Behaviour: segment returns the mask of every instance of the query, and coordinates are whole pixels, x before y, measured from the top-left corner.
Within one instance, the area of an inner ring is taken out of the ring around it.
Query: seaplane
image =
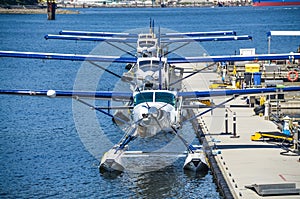
[[[221,62],[275,60],[291,60],[300,59],[300,53],[268,54],[253,55],[249,56],[238,55],[183,57],[167,57],[170,53],[179,49],[167,50],[173,42],[182,43],[181,47],[191,42],[248,40],[253,38],[249,36],[237,36],[234,31],[197,32],[187,33],[159,33],[158,39],[151,28],[150,34],[142,34],[74,31],[61,31],[59,35],[45,35],[46,39],[82,40],[89,41],[119,42],[126,43],[137,43],[136,53],[124,51],[128,56],[111,56],[32,52],[6,51],[0,51],[0,57],[81,61],[85,61],[98,66],[100,62],[111,63],[131,64],[130,69],[121,79],[131,85],[131,91],[93,91],[71,90],[56,90],[4,89],[0,88],[0,95],[15,95],[40,96],[52,98],[70,98],[83,104],[110,117],[118,124],[125,126],[123,139],[103,155],[99,167],[100,171],[123,171],[127,169],[125,159],[129,157],[144,157],[157,156],[160,163],[152,162],[152,164],[159,164],[163,161],[160,154],[138,151],[129,151],[129,144],[137,138],[150,138],[162,133],[174,134],[182,142],[186,149],[184,153],[186,159],[183,168],[196,171],[200,170],[207,166],[204,154],[200,147],[190,143],[181,135],[180,130],[183,125],[233,100],[240,95],[245,95],[267,93],[300,91],[300,86],[265,88],[195,91],[185,91],[180,85],[183,80],[202,71],[202,69],[184,77],[181,71],[178,76],[176,70],[182,71],[181,67],[176,67],[177,64],[196,63],[214,63]],[[183,117],[184,110],[200,108],[186,103],[194,100],[211,98],[225,95],[231,97],[218,104],[206,107],[204,111]],[[110,107],[98,107],[89,103],[85,99],[123,102],[124,106]],[[164,152],[165,155],[179,157],[179,155],[171,152]],[[127,110],[112,115],[109,110]],[[112,70],[102,69],[113,75],[117,76]]]

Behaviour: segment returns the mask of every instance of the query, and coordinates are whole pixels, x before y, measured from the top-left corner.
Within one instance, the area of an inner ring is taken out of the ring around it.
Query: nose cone
[[[159,112],[157,108],[152,106],[152,107],[149,108],[148,112],[152,117],[156,117],[157,119]]]

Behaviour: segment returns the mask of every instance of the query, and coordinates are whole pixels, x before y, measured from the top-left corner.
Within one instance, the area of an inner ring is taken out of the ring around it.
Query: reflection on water
[[[135,198],[162,198],[160,197],[169,198],[195,198],[194,192],[198,192],[197,198],[203,198],[207,193],[206,191],[196,190],[194,189],[202,187],[205,188],[208,184],[206,183],[207,179],[204,179],[207,177],[208,171],[196,172],[192,172],[184,171],[178,168],[178,164],[182,164],[180,160],[175,163],[176,164],[156,171],[143,173],[124,172],[124,173],[117,175],[111,173],[107,174],[101,174],[108,182],[117,178],[122,181],[127,179],[131,185],[129,188]],[[214,196],[218,198],[218,194]],[[182,190],[186,190],[183,193]]]

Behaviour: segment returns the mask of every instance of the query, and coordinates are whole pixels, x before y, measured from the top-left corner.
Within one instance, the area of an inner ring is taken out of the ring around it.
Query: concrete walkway
[[[229,120],[228,122],[229,132],[232,132],[232,113],[236,113],[237,126],[236,126],[238,138],[232,138],[231,135],[221,135],[225,128],[225,108],[220,108],[197,119],[202,124],[202,128],[206,136],[208,143],[216,154],[215,158],[231,191],[235,198],[245,198],[249,199],[264,198],[272,199],[285,198],[300,198],[300,195],[268,196],[263,197],[258,195],[255,191],[244,187],[253,184],[296,183],[296,187],[300,189],[300,167],[299,156],[289,156],[280,154],[283,150],[276,145],[277,143],[270,143],[259,141],[251,141],[251,135],[258,131],[279,131],[274,123],[264,119],[264,117],[255,116],[252,108],[229,108]],[[204,73],[198,74],[189,79],[185,82],[188,90],[207,90],[211,80],[217,79],[217,73]],[[216,104],[230,97],[223,96],[213,100]],[[245,102],[239,97],[230,104],[240,104]]]

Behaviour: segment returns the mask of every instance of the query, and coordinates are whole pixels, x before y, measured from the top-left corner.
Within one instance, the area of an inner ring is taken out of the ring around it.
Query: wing
[[[300,59],[300,53],[286,53],[284,54],[268,54],[252,55],[248,56],[242,55],[235,55],[217,56],[197,57],[192,57],[172,58],[168,58],[168,63],[172,64],[185,63],[191,63],[210,62],[221,62],[240,61],[251,61],[270,60],[289,60]]]
[[[135,63],[137,62],[137,58],[133,57],[126,57],[110,56],[90,55],[69,54],[53,53],[30,52],[7,51],[0,51],[0,57],[8,57],[21,58],[42,59],[66,60],[77,61],[85,61],[104,62],[108,62],[129,63]]]
[[[66,40],[70,40],[91,41],[95,41],[102,42],[100,41],[113,42],[134,43],[135,43],[139,40],[137,38],[113,37],[107,37],[91,36],[71,35],[61,35],[47,34],[49,35],[45,35],[45,39],[51,39]],[[166,43],[185,42],[198,42],[219,41],[225,41],[246,40],[251,40],[252,38],[253,37],[247,35],[237,36],[233,35],[235,36],[214,36],[206,37],[208,36],[198,37],[178,38],[163,38],[161,39],[161,43]]]
[[[234,31],[212,31],[208,32],[192,32],[176,33],[163,33],[162,32],[161,37],[165,37],[169,38],[174,37],[196,37],[213,36],[219,36],[232,35],[236,35],[236,32]]]
[[[115,100],[128,101],[132,99],[133,97],[132,92],[124,92],[104,91],[78,91],[58,90],[0,90],[0,94],[7,95],[13,95],[34,96],[38,96],[54,98],[58,97],[73,98],[77,99],[78,98],[84,98],[102,100]]]
[[[65,30],[63,30],[58,33],[61,35],[71,35],[84,36],[88,36],[105,37],[111,37],[115,36],[120,37],[138,37],[138,34],[130,33],[122,33],[106,32],[97,32],[81,31]]]
[[[262,88],[257,88],[245,89],[225,90],[219,90],[201,91],[183,92],[179,92],[178,95],[179,97],[183,97],[184,99],[191,98],[211,97],[224,96],[242,95],[257,94],[268,93],[285,92],[300,91],[300,86],[294,86],[292,87],[282,87]]]
[[[195,37],[179,38],[175,38],[163,39],[162,38],[161,43],[166,43],[183,42],[200,42],[217,41],[228,41],[245,40],[252,40],[252,37],[247,35],[243,35],[239,36],[222,36],[204,37]]]
[[[67,30],[63,30],[58,33],[61,35],[68,35],[87,36],[106,37],[115,37],[113,36],[120,37],[127,37],[125,38],[134,37],[138,38],[138,34],[131,33],[127,33],[121,32],[123,33],[105,32],[99,32],[79,31]],[[165,37],[169,38],[174,37],[194,37],[213,36],[219,36],[232,35],[236,35],[236,32],[234,31],[212,31],[208,32],[194,32],[174,33],[163,33],[162,32],[161,37]]]
[[[112,37],[106,37],[92,36],[88,36],[70,35],[59,35],[49,34],[44,36],[45,39],[50,39],[67,40],[72,40],[89,41],[97,41],[102,42],[100,41],[112,42],[116,42],[131,43],[135,43],[137,42],[137,38],[132,38],[118,37],[120,38]]]

